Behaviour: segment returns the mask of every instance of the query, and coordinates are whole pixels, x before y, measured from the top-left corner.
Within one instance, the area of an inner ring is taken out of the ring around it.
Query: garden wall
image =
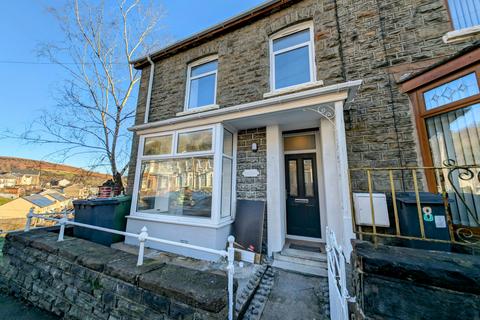
[[[143,266],[136,267],[137,256],[80,239],[68,237],[62,242],[57,242],[57,233],[40,230],[35,230],[28,233],[9,234],[6,238],[3,250],[4,258],[0,263],[0,289],[64,318],[81,320],[94,319],[114,320],[119,319],[226,319],[228,307],[227,302],[227,280],[225,275],[209,273],[166,264],[160,261],[146,259]]]
[[[354,264],[353,281],[355,289],[357,313],[356,319],[422,319],[448,320],[453,319],[480,319],[480,257],[471,255],[380,245],[374,245],[369,242],[355,240],[353,260]]]

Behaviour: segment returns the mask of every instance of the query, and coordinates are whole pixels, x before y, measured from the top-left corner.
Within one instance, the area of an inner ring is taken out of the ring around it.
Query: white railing
[[[345,259],[342,248],[338,243],[334,231],[327,226],[326,232],[327,234],[327,246],[326,246],[328,265],[329,303],[330,301],[330,318],[333,320],[345,320],[349,319],[348,310],[348,301],[350,298],[346,284],[346,274]]]
[[[136,238],[139,240],[139,249],[138,253],[137,266],[143,265],[145,246],[145,242],[148,241],[175,246],[191,249],[228,258],[227,259],[228,297],[228,319],[233,320],[234,309],[233,302],[234,288],[233,284],[234,276],[234,254],[235,250],[233,246],[235,239],[231,234],[228,238],[228,246],[227,250],[219,250],[178,242],[152,237],[148,235],[148,231],[146,226],[144,226],[139,234],[115,230],[77,222],[68,219],[68,214],[65,209],[62,213],[62,218],[54,218],[41,214],[35,214],[32,208],[27,215],[27,221],[24,231],[27,232],[31,230],[31,223],[33,218],[55,221],[60,225],[60,229],[58,237],[58,241],[64,241],[65,226],[71,225],[124,236]]]

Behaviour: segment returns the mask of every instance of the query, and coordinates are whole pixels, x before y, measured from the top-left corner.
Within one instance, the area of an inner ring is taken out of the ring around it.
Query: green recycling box
[[[435,194],[426,192],[420,192],[419,195],[422,218],[424,226],[425,237],[431,239],[446,240],[450,240],[450,235],[448,227],[443,197],[439,194]],[[400,230],[401,235],[421,238],[420,225],[418,215],[417,200],[414,192],[397,192],[396,196]],[[450,251],[450,245],[447,243],[442,243],[419,240],[408,240],[404,242],[408,246],[413,248],[435,250]]]
[[[113,198],[85,200],[77,200],[73,202],[75,210],[74,221],[77,222],[121,231],[125,231],[126,227],[126,215],[128,215],[130,210],[131,200],[131,196],[122,196]],[[123,236],[106,232],[94,230],[82,227],[74,226],[74,236],[80,238],[104,245],[109,246],[113,243],[119,242],[124,240]]]

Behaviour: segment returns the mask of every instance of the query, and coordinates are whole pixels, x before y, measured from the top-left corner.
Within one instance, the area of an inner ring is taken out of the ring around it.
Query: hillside
[[[111,178],[111,176],[96,172],[85,170],[84,169],[71,166],[43,161],[19,158],[11,157],[4,157],[0,156],[0,173],[7,172],[14,172],[20,170],[32,170],[40,172],[41,182],[48,182],[53,179],[59,180],[62,179],[66,179],[74,183],[80,183],[97,185]]]

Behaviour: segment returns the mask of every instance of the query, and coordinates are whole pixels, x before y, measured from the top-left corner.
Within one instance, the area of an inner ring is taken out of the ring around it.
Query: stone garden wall
[[[140,267],[136,267],[137,256],[80,239],[68,237],[62,242],[57,242],[57,233],[36,230],[28,233],[8,234],[3,250],[4,256],[0,263],[0,289],[66,319],[92,320],[149,319],[227,319],[227,280],[225,276],[166,264],[160,261],[146,259],[145,264]]]
[[[471,255],[380,245],[374,246],[371,242],[354,241],[353,269],[353,282],[355,289],[357,313],[356,319],[385,319],[400,320],[423,319],[448,320],[455,319],[480,319],[480,257]]]

